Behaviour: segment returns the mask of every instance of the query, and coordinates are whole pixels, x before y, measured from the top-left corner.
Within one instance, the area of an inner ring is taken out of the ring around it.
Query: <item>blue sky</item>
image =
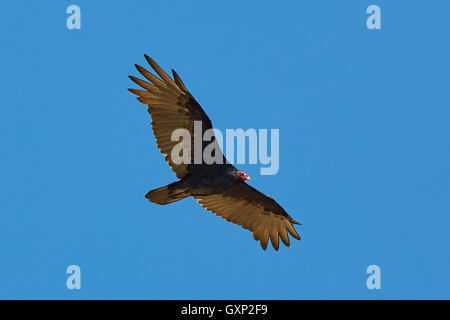
[[[113,2],[108,1],[4,2],[0,20],[2,47],[0,55],[2,101],[0,123],[1,156],[0,249],[0,298],[83,299],[367,299],[449,298],[450,162],[449,136],[450,98],[450,46],[448,40],[450,3],[446,1],[290,1],[278,6],[272,2],[151,1]],[[157,148],[146,109],[126,89],[133,86],[126,75],[137,74],[132,64],[145,64],[143,53],[151,55],[165,70],[175,69],[218,128],[278,128],[280,132],[280,173],[270,176],[259,176],[260,165],[241,166],[252,178],[251,185],[274,197],[302,225],[298,229],[303,239],[277,251],[262,251],[249,232],[212,215],[190,198],[167,206],[157,206],[144,199],[145,192],[176,180]],[[66,7],[72,4],[81,6],[82,30],[66,29]],[[66,289],[66,267],[73,264],[81,266],[81,290]],[[366,267],[375,264],[381,267],[381,291],[366,288]],[[380,5],[382,30],[368,30],[366,9],[371,4]]]

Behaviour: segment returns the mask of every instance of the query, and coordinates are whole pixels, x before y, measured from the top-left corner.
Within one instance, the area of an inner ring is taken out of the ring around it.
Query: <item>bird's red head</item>
[[[238,179],[242,182],[247,181],[245,180],[250,180],[250,178],[246,173],[242,171],[238,171],[237,174]]]

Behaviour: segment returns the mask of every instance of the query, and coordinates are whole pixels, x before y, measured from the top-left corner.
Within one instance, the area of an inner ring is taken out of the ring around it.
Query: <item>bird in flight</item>
[[[203,161],[191,163],[175,161],[172,156],[172,151],[179,141],[171,141],[172,133],[176,130],[181,128],[187,130],[190,134],[190,145],[188,149],[191,153],[190,159],[195,159],[194,143],[195,137],[194,122],[201,122],[202,135],[206,130],[213,128],[210,119],[188,90],[176,72],[172,69],[173,79],[162,70],[149,56],[145,55],[146,60],[160,78],[138,65],[134,65],[140,73],[148,82],[130,75],[129,78],[143,89],[127,89],[138,96],[138,101],[148,106],[148,111],[152,119],[151,123],[158,147],[179,180],[168,185],[150,191],[144,196],[151,202],[162,205],[168,204],[182,199],[191,196],[205,209],[229,221],[251,231],[255,240],[260,242],[262,249],[266,250],[269,238],[275,251],[279,249],[279,238],[286,246],[290,245],[289,234],[300,241],[300,237],[294,228],[294,224],[299,224],[272,198],[260,192],[245,182],[251,179],[246,173],[236,168],[226,160],[219,147],[215,149],[223,161],[208,164]],[[201,153],[206,146],[206,142],[201,142]],[[210,141],[216,141],[214,136]]]

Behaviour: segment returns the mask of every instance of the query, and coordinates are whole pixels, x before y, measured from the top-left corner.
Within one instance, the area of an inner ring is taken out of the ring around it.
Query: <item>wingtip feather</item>
[[[181,89],[182,90],[186,92],[188,92],[187,88],[186,87],[181,79],[174,69],[172,69],[172,73],[176,83]]]

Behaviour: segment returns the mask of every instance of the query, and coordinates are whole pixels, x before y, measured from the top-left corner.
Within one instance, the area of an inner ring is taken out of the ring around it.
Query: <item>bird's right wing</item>
[[[227,220],[253,232],[253,236],[255,240],[259,241],[263,249],[266,250],[269,237],[275,250],[279,249],[279,237],[286,246],[290,245],[288,233],[300,241],[300,237],[292,224],[300,224],[292,219],[278,203],[270,197],[260,192],[246,183],[242,182],[222,193],[203,196],[194,196],[202,207]]]
[[[189,171],[189,163],[176,163],[172,158],[172,151],[179,141],[171,141],[172,133],[177,129],[188,129],[191,139],[187,144],[190,149],[190,163],[194,163],[194,121],[201,121],[202,127],[202,137],[206,130],[212,129],[212,125],[211,121],[199,104],[189,92],[176,72],[173,70],[174,81],[149,57],[145,55],[146,60],[154,70],[161,78],[160,79],[139,65],[135,65],[137,69],[151,84],[138,78],[131,76],[129,78],[145,90],[133,89],[128,90],[138,96],[137,100],[142,103],[148,106],[148,111],[152,118],[152,126],[154,134],[156,138],[158,147],[168,163],[179,179],[183,178]],[[202,154],[206,144],[200,137]],[[216,149],[223,158],[222,152],[218,146]],[[210,137],[212,142],[217,143],[214,138]]]

